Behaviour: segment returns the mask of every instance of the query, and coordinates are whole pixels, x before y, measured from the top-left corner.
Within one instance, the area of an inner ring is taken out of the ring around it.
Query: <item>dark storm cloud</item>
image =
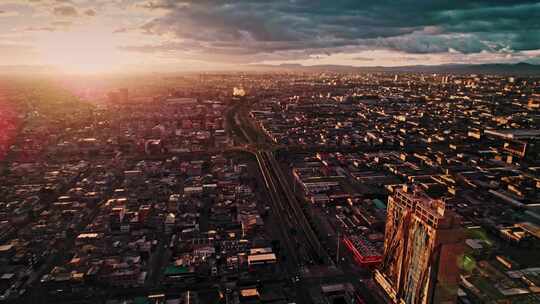
[[[319,53],[340,52],[356,49],[375,49],[380,48],[397,50],[409,53],[439,53],[454,50],[462,53],[505,52],[540,49],[540,5],[539,1],[501,0],[405,0],[401,1],[389,0],[335,0],[331,1],[315,0],[284,0],[270,1],[264,0],[222,1],[200,0],[192,1],[150,0],[136,3],[136,7],[151,10],[166,10],[165,14],[143,24],[139,29],[147,34],[172,36],[183,41],[156,46],[139,47],[132,49],[137,51],[183,50],[188,46],[196,44],[203,53],[231,53],[258,56],[262,53],[296,52],[306,55]]]
[[[179,1],[156,0],[151,0],[149,1],[145,1],[141,3],[137,3],[136,6],[142,8],[154,10],[152,9],[173,9],[179,7]]]

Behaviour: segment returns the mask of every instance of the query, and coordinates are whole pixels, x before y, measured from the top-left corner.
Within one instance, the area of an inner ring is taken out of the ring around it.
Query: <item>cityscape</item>
[[[0,30],[0,303],[209,304],[277,303],[290,304],[517,304],[540,303],[540,74],[539,47],[524,37],[515,24],[540,12],[536,1],[475,1],[453,4],[403,0],[401,12],[387,2],[358,4],[354,1],[315,4],[308,1],[57,1],[26,1],[0,0],[0,23],[14,30]],[[538,25],[523,21],[522,26],[535,40]],[[395,21],[375,22],[381,12],[397,14]],[[485,28],[500,16],[502,25],[489,33]],[[27,55],[15,41],[25,41],[32,50]],[[9,38],[24,32],[38,36],[26,39]],[[458,27],[461,13],[470,19]],[[107,35],[135,35],[110,40]],[[426,19],[407,20],[417,13]],[[24,30],[18,25],[33,17]]]

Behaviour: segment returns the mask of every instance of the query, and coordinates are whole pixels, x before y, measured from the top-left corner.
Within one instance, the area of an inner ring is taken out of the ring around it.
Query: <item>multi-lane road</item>
[[[247,117],[241,117],[241,114],[246,112],[241,105],[235,105],[234,110],[229,113],[230,117],[229,122],[234,125],[229,126],[235,129],[238,137],[242,138],[245,144],[250,147],[256,147],[254,153],[258,163],[260,172],[262,176],[268,192],[273,214],[281,222],[280,229],[281,238],[284,243],[287,250],[288,262],[288,270],[295,271],[306,265],[313,264],[322,264],[331,265],[333,262],[319,240],[301,206],[300,203],[294,194],[271,149],[264,149],[260,148],[259,142],[262,135],[255,139],[253,134],[258,132],[248,121]]]
[[[277,189],[273,190],[281,193],[282,201],[285,205],[285,208],[281,209],[284,212],[279,215],[293,218],[293,226],[290,228],[294,228],[297,230],[297,234],[302,237],[304,246],[303,247],[311,264],[325,264],[330,265],[332,262],[313,229],[298,200],[291,189],[288,179],[284,176],[280,166],[276,160],[272,152],[262,151],[257,154],[266,164],[266,169],[264,173],[274,180],[277,185]]]

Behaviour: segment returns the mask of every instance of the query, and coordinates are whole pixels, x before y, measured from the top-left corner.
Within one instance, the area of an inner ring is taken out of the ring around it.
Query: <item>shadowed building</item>
[[[446,210],[444,201],[430,198],[424,192],[404,186],[403,189],[398,189],[388,200],[387,216],[383,261],[380,268],[375,273],[375,279],[392,303],[417,304],[440,303],[456,303],[459,274],[458,259],[464,249],[464,234],[457,217],[452,211]]]

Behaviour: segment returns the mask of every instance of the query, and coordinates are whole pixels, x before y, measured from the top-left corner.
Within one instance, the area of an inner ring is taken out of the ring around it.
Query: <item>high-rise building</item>
[[[114,104],[119,103],[127,103],[129,100],[129,92],[127,88],[122,88],[117,90],[108,92],[107,94],[108,100],[109,102]]]
[[[111,91],[107,93],[107,96],[109,103],[113,104],[117,104],[119,102],[120,96],[119,98],[119,93],[116,91]]]
[[[441,83],[443,84],[447,84],[449,79],[448,75],[443,75],[441,79]]]
[[[127,88],[122,88],[118,90],[119,98],[120,102],[123,103],[127,103],[129,100],[129,92]]]
[[[389,197],[388,202],[383,261],[380,268],[375,271],[375,280],[382,288],[392,303],[409,304],[455,303],[457,299],[459,272],[458,261],[464,249],[464,234],[459,221],[455,213],[445,208],[445,201],[438,199],[433,199],[419,189],[405,186],[401,189],[397,189],[393,195]]]
[[[532,94],[528,102],[528,108],[532,110],[535,109],[540,109],[540,94]]]

